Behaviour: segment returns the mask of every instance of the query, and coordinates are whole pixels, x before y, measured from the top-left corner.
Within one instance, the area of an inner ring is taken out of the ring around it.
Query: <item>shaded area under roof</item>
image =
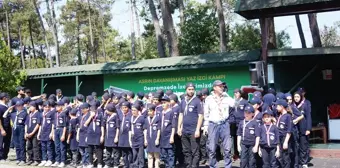
[[[317,12],[335,11],[340,9],[340,4],[339,0],[237,0],[236,6],[234,11],[247,19],[254,19],[264,17],[271,17],[291,15],[299,14],[303,14]]]
[[[322,47],[318,48],[308,48],[290,49],[281,49],[269,50],[268,53],[268,57],[277,57],[296,56],[312,56],[331,55],[339,55],[340,57],[340,47]]]
[[[244,65],[248,65],[248,61],[255,61],[259,60],[260,56],[260,50],[253,50],[251,51],[245,51],[229,53],[203,54],[196,56],[187,56],[171,57],[155,59],[150,59],[138,61],[124,62],[114,62],[98,64],[90,64],[84,65],[53,68],[27,69],[26,71],[29,79],[49,78],[58,77],[72,76],[83,75],[97,75],[101,74],[124,73],[146,72],[159,71],[177,70],[188,69],[209,68],[231,66]]]

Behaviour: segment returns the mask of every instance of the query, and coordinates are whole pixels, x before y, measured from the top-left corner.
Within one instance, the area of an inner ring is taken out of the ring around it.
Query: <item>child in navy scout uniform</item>
[[[259,126],[254,117],[254,108],[249,105],[245,107],[245,119],[240,122],[237,132],[238,139],[237,137],[238,150],[241,154],[241,163],[240,168],[255,168],[256,166],[255,154],[258,152],[259,143],[260,139],[260,131]]]
[[[64,110],[64,102],[62,101],[57,102],[57,103],[55,116],[53,128],[54,128],[54,133],[55,153],[56,154],[55,163],[51,166],[54,167],[63,167],[65,166],[66,156],[66,145],[67,137],[68,117],[67,112],[68,111]]]
[[[254,115],[253,117],[256,122],[258,122],[259,125],[262,124],[262,113],[259,109],[262,102],[260,98],[258,97],[254,97],[248,102],[251,104],[254,109]]]
[[[155,112],[156,106],[152,104],[148,106],[148,116],[145,121],[144,128],[144,143],[147,148],[148,162],[148,168],[153,168],[155,164],[155,168],[159,168],[160,164],[160,145],[159,147],[160,139],[160,130],[161,122],[160,117],[156,115],[156,110]]]
[[[160,142],[161,152],[164,156],[165,167],[173,168],[175,167],[175,163],[174,146],[173,147],[174,141],[175,129],[177,126],[175,120],[174,122],[173,112],[170,107],[170,100],[168,96],[163,96],[162,101],[162,109],[163,109],[160,115],[161,121],[161,140]]]
[[[277,105],[276,108],[279,116],[277,120],[276,124],[279,130],[280,148],[280,156],[279,160],[281,167],[282,168],[290,168],[291,166],[290,152],[291,152],[290,144],[291,144],[290,140],[292,128],[292,115],[287,111],[288,105],[287,101],[282,99],[278,100],[277,100],[275,104]]]
[[[106,150],[106,158],[105,167],[103,168],[108,168],[114,166],[114,168],[118,168],[119,164],[120,154],[118,147],[119,132],[120,124],[119,117],[117,113],[117,111],[114,104],[111,103],[106,106],[106,116],[104,120],[103,121],[102,127],[106,127],[105,134],[105,145],[104,143]]]
[[[143,168],[144,166],[144,137],[143,130],[145,118],[144,117],[140,115],[140,111],[142,110],[139,104],[134,104],[131,109],[132,113],[131,122],[131,128],[129,134],[130,143],[132,148],[133,157],[132,161],[133,161],[132,167],[135,168]]]
[[[27,141],[27,148],[28,160],[27,165],[38,166],[41,159],[40,158],[40,142],[37,137],[38,137],[38,133],[41,122],[41,113],[37,110],[37,106],[35,102],[33,101],[29,103],[29,107],[28,109],[30,113],[25,123],[25,138]]]
[[[97,163],[98,163],[97,167],[100,168],[102,167],[103,156],[103,152],[102,145],[104,142],[104,136],[105,132],[104,131],[104,127],[101,126],[103,117],[103,114],[99,112],[98,111],[96,107],[97,106],[91,106],[90,109],[90,118],[86,121],[85,125],[88,125],[87,132],[87,137],[86,142],[88,146],[87,147],[87,151],[89,155],[89,168],[93,167],[93,154],[94,152],[97,158]]]
[[[78,152],[79,154],[78,148],[77,135],[77,131],[78,123],[79,123],[78,119],[76,115],[77,115],[78,110],[74,108],[74,110],[73,108],[69,114],[70,119],[69,122],[68,131],[68,135],[67,144],[69,144],[70,149],[72,153],[71,165],[69,166],[74,167],[78,166],[77,165],[78,159]]]
[[[38,166],[43,167],[41,166],[45,166],[48,167],[52,165],[52,161],[54,160],[54,156],[53,155],[54,151],[52,137],[53,137],[52,130],[52,126],[54,115],[54,111],[51,111],[51,105],[49,101],[45,101],[43,104],[42,120],[38,135],[38,137],[41,142],[42,161]]]
[[[79,106],[79,110],[81,113],[81,114],[78,118],[78,123],[77,138],[76,136],[78,143],[78,149],[82,159],[81,161],[81,165],[84,167],[88,166],[89,162],[88,163],[88,158],[89,156],[86,149],[87,148],[87,144],[86,142],[88,125],[86,124],[87,120],[91,119],[90,116],[89,108],[89,104],[88,103],[84,103]]]
[[[132,160],[132,151],[129,139],[129,133],[131,125],[131,120],[130,103],[125,101],[121,103],[121,109],[119,113],[118,113],[121,124],[119,133],[120,133],[119,137],[118,146],[122,154],[123,159],[125,168],[130,168],[130,164]]]
[[[263,162],[263,167],[261,168],[278,168],[277,159],[280,155],[279,134],[279,133],[278,129],[276,125],[272,123],[273,112],[268,109],[263,112],[263,125],[260,126],[260,133],[261,131],[260,138],[260,145],[259,154],[262,158]]]
[[[17,163],[20,167],[21,166],[25,165],[26,159],[26,150],[25,131],[25,122],[27,118],[28,114],[24,107],[23,108],[24,103],[22,100],[18,100],[15,105],[17,111],[15,115],[13,115],[14,119],[13,124],[13,137],[14,143],[16,150],[16,157]]]

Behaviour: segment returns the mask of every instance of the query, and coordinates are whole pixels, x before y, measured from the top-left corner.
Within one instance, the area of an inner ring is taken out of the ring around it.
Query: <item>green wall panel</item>
[[[229,89],[229,94],[231,94],[235,88],[239,88],[243,85],[250,85],[250,78],[248,68],[248,66],[243,66],[241,67],[236,67],[213,69],[208,69],[186,70],[171,71],[157,72],[144,73],[122,74],[116,74],[104,75],[104,88],[109,88],[107,87],[112,86],[136,92],[142,91],[145,92],[150,92],[155,91],[161,88],[165,90],[171,89],[178,94],[182,94],[185,90],[185,86],[187,82],[191,82],[195,83],[197,89],[208,88],[212,88],[213,81],[218,79],[227,82]]]

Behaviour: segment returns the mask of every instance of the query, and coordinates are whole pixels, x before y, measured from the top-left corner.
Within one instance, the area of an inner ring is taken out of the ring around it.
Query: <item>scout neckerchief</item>
[[[87,113],[85,114],[83,114],[80,124],[81,129],[84,125],[84,120],[87,115],[89,114]]]
[[[37,111],[38,110],[35,111],[29,115],[29,127],[31,127],[32,123],[32,118]]]
[[[46,118],[47,114],[51,111],[46,111],[48,112],[43,112],[43,125],[44,127],[46,120]]]
[[[24,111],[23,109],[22,111],[18,112],[20,111],[17,111],[14,123],[13,128],[16,129],[17,125],[17,119],[20,113]]]
[[[280,122],[281,117],[285,114],[280,114],[276,124],[278,127]]]
[[[8,107],[6,104],[1,101],[0,100],[0,105],[2,105],[6,107]]]
[[[108,138],[109,128],[109,123],[111,119],[115,116],[116,116],[116,113],[114,113],[110,116],[108,116],[108,118],[106,122],[106,126],[107,130],[106,128],[107,132],[107,136]]]
[[[162,119],[161,123],[162,123],[161,128],[162,132],[164,127],[164,122],[165,116],[167,112],[171,111],[171,109],[167,109],[167,110],[162,112]]]
[[[194,94],[189,100],[188,102],[187,99],[189,97],[185,97],[184,102],[185,100],[186,106],[185,104],[184,115],[187,115],[188,111],[188,107],[189,105],[196,96]]]
[[[257,115],[262,112],[258,111],[260,110],[256,110],[255,113],[254,117],[252,118],[255,119],[256,119]],[[259,113],[256,113],[257,112]]]
[[[305,99],[304,99],[297,105],[296,106],[300,111],[300,109],[304,103]]]
[[[151,121],[150,116],[148,116],[149,127],[149,131],[150,135],[149,135],[151,139],[152,137],[152,129],[153,123],[156,117],[156,115],[154,115]]]
[[[268,147],[272,147],[270,145],[270,130],[273,124],[271,123],[268,129],[267,130],[267,126],[268,125],[264,124],[264,127],[266,131],[266,135],[267,139]]]
[[[96,120],[98,116],[98,112],[97,111],[92,121],[93,131],[97,130],[96,129]]]
[[[136,118],[136,119],[133,120],[133,118],[134,116],[131,117],[131,122],[132,126],[131,127],[131,132],[133,136],[134,134],[134,126],[136,122],[140,116],[139,114]]]
[[[57,96],[56,95],[57,101],[58,102],[63,98],[63,94],[60,98]]]
[[[123,112],[123,117],[120,129],[120,133],[122,134],[124,129],[124,127],[125,123],[124,125],[126,114],[127,116],[127,112],[125,115]]]
[[[243,129],[242,138],[243,136],[242,140],[244,140],[245,132],[245,130],[246,126],[253,120],[249,120],[246,124],[246,120],[243,120]]]
[[[238,112],[238,107],[243,98],[241,97],[237,100],[236,98],[235,101],[235,111]]]
[[[223,120],[223,112],[224,112],[221,106],[222,105],[223,97],[224,99],[223,93],[219,96],[218,96],[214,94],[213,97],[218,107],[220,119],[221,117]]]

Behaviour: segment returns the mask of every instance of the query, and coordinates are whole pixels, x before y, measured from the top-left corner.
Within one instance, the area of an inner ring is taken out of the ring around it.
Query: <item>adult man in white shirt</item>
[[[204,106],[204,131],[208,133],[209,164],[210,168],[214,168],[217,167],[216,154],[216,148],[219,141],[221,138],[221,148],[223,148],[224,154],[225,168],[232,168],[232,163],[230,157],[231,140],[230,137],[229,113],[229,108],[234,107],[234,99],[227,94],[224,90],[224,84],[221,80],[216,80],[213,84],[213,91],[211,95],[206,98]]]

